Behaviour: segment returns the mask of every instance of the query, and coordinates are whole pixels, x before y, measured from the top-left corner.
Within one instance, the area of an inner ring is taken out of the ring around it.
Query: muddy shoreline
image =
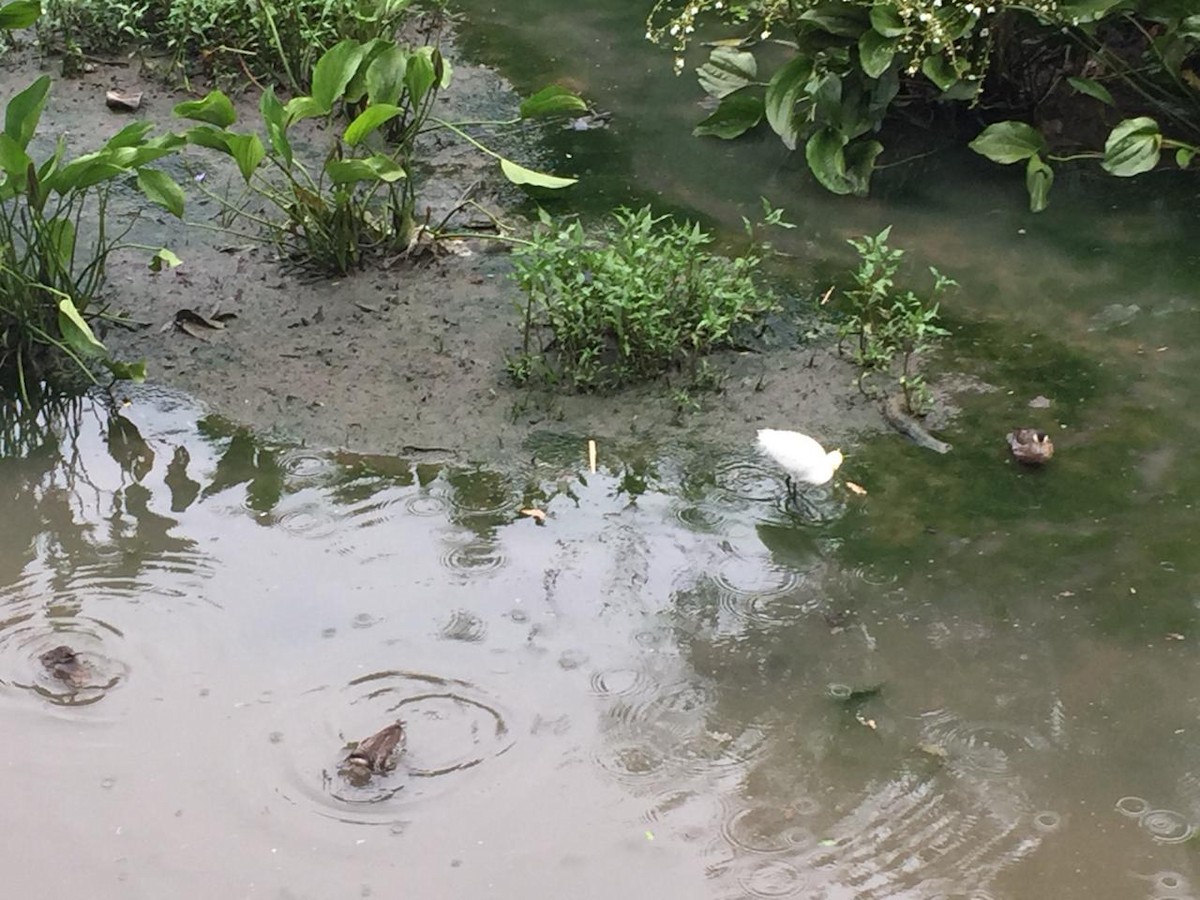
[[[156,274],[145,268],[146,253],[130,253],[109,266],[112,306],[140,327],[109,329],[102,338],[118,358],[146,360],[150,381],[190,393],[217,414],[281,440],[374,453],[398,453],[412,447],[441,447],[475,460],[519,451],[531,433],[543,429],[620,441],[681,439],[727,446],[745,443],[759,426],[797,428],[834,442],[886,427],[877,405],[856,391],[853,367],[828,348],[797,346],[760,352],[725,352],[711,361],[728,375],[721,392],[697,395],[698,408],[679,410],[671,383],[661,382],[611,395],[578,396],[516,387],[505,375],[504,358],[519,346],[517,291],[510,279],[507,252],[493,240],[459,242],[456,253],[316,282],[285,273],[270,251],[214,230],[215,205],[190,190],[187,219],[210,228],[188,227],[129,193],[124,214],[140,210],[132,238],[153,246],[166,244],[185,261],[178,269]],[[170,110],[187,96],[142,73],[136,60],[115,60],[77,79],[59,78],[57,60],[10,52],[0,78],[9,97],[45,70],[56,77],[37,138],[45,146],[64,132],[75,153],[92,149],[131,120],[104,105],[107,88],[145,92],[140,112],[163,130],[179,127]],[[421,199],[436,220],[469,189],[483,203],[499,210],[514,197],[488,159],[450,142],[432,147]],[[455,60],[455,82],[440,100],[448,117],[515,108],[517,98],[496,71]],[[174,327],[180,309],[237,314],[223,330],[196,337]],[[226,176],[211,156],[191,152],[166,167],[183,183],[201,168],[209,185]],[[242,125],[255,122],[256,95],[239,100]]]

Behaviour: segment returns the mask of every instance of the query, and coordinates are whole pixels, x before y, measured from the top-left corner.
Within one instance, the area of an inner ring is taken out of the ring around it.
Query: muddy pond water
[[[1047,214],[1027,214],[1018,175],[948,151],[884,174],[871,201],[836,200],[811,188],[797,164],[767,142],[728,145],[689,138],[697,91],[641,40],[638,4],[472,3],[465,46],[527,87],[551,77],[577,82],[615,117],[607,132],[548,132],[550,157],[594,171],[600,203],[652,196],[730,227],[765,194],[801,225],[788,249],[810,281],[849,262],[843,238],[894,223],[894,242],[962,283],[946,310],[953,331],[936,369],[970,376],[942,457],[882,434],[848,443],[846,467],[805,519],[784,507],[781,476],[752,454],[753,422],[740,443],[706,445],[675,425],[648,442],[542,424],[501,461],[430,449],[390,458],[279,443],[206,413],[196,401],[154,386],[53,404],[29,417],[5,412],[0,438],[0,762],[6,896],[118,898],[563,897],[586,898],[1184,898],[1200,896],[1200,654],[1196,444],[1200,425],[1200,206],[1194,181],[1059,181]],[[356,786],[337,771],[351,744],[399,719],[408,738],[394,770]],[[1007,460],[1002,435],[1015,423],[1047,429],[1059,451],[1044,470],[1022,470]],[[82,677],[57,677],[39,658],[61,644],[77,651]],[[771,425],[804,427],[786,408]]]

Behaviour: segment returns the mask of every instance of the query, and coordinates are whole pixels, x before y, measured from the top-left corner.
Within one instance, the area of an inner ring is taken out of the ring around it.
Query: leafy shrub
[[[219,75],[233,74],[281,81],[293,90],[307,90],[313,66],[318,57],[344,38],[367,41],[377,37],[391,40],[415,13],[429,11],[439,16],[445,0],[297,0],[293,2],[228,0],[47,0],[42,32],[61,36],[69,45],[96,52],[112,52],[133,44],[161,47],[173,53],[177,65],[183,69],[193,60],[199,60]]]
[[[741,255],[730,259],[709,252],[711,237],[696,224],[676,222],[668,216],[654,216],[648,206],[637,211],[619,209],[594,236],[577,221],[557,228],[545,214],[528,244],[514,250],[514,277],[527,297],[523,307],[523,353],[508,362],[510,373],[519,381],[537,377],[551,382],[565,380],[580,391],[613,386],[657,376],[675,365],[695,367],[702,354],[730,343],[737,328],[776,306],[772,295],[755,284],[754,276],[761,263],[761,246],[753,241],[753,228],[747,223],[752,245]],[[767,224],[783,225],[779,211],[767,209]]]
[[[940,297],[956,282],[930,267],[934,283],[928,299],[923,299],[910,290],[899,293],[896,288],[896,277],[905,251],[887,246],[890,226],[877,235],[849,241],[860,256],[859,268],[853,273],[854,286],[843,292],[845,316],[838,327],[839,342],[852,337],[855,342],[855,361],[861,368],[858,387],[866,392],[866,377],[876,373],[894,373],[905,398],[909,412],[920,412],[928,400],[928,391],[922,376],[913,368],[915,358],[932,347],[947,331],[938,325]]]
[[[175,107],[176,114],[199,123],[185,132],[188,142],[223,153],[236,162],[247,192],[235,202],[209,192],[232,216],[262,227],[265,238],[278,246],[285,257],[314,269],[342,274],[360,265],[368,255],[407,252],[416,234],[413,212],[417,198],[412,166],[418,135],[435,127],[450,129],[499,161],[502,172],[513,182],[552,188],[566,187],[575,181],[525,169],[481,145],[456,126],[430,116],[439,90],[449,82],[451,69],[435,46],[406,47],[380,38],[367,42],[343,40],[320,57],[311,74],[312,94],[293,97],[284,105],[270,88],[261,97],[260,114],[268,145],[255,133],[232,131],[237,116],[229,98],[219,90]],[[315,165],[298,158],[288,131],[301,120],[331,116],[336,110],[352,114],[351,121],[333,135],[330,148]],[[561,88],[548,88],[521,105],[523,118],[585,109],[583,101]],[[252,198],[267,206],[267,215],[247,204]],[[379,132],[389,129],[389,143]]]
[[[1034,116],[1046,103],[1103,104],[1129,117],[1113,127],[1103,149],[1051,157],[1048,142],[1032,125],[1013,121],[983,135],[972,147],[999,163],[1027,161],[1027,184],[1034,210],[1043,208],[1053,176],[1050,159],[1098,158],[1113,175],[1132,175],[1156,166],[1161,148],[1175,148],[1177,165],[1187,167],[1200,146],[1200,9],[1190,0],[877,0],[658,0],[648,20],[647,37],[674,49],[677,71],[683,68],[683,54],[705,20],[720,19],[740,25],[748,33],[737,47],[721,41],[698,71],[702,87],[720,102],[716,110],[696,127],[696,134],[734,139],[765,120],[790,149],[803,145],[807,164],[818,182],[834,193],[865,195],[883,144],[876,137],[888,113],[900,107],[951,101]],[[754,50],[771,41],[791,48],[790,56],[767,77]],[[1164,137],[1153,115],[1170,121],[1176,137]],[[1091,137],[1058,137],[1059,145]]]
[[[29,376],[39,377],[64,356],[90,375],[90,360],[104,364],[118,377],[140,377],[142,369],[113,361],[89,324],[106,314],[102,294],[109,255],[122,247],[134,220],[114,235],[108,228],[108,196],[113,183],[131,178],[146,197],[181,218],[184,199],[181,187],[149,163],[175,152],[184,142],[172,134],[149,139],[150,122],[133,122],[95,151],[68,160],[63,139],[46,159],[37,161],[28,154],[50,86],[49,76],[43,76],[8,101],[0,144],[0,317],[0,372],[15,373],[24,394]],[[159,259],[174,258],[160,250]]]

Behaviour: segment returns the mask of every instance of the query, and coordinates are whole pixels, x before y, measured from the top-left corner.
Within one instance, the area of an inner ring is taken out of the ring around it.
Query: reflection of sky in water
[[[750,456],[639,449],[635,470],[601,453],[602,471],[586,474],[582,442],[520,472],[288,450],[205,418],[167,396],[135,392],[118,446],[103,408],[84,403],[56,454],[6,462],[0,488],[26,511],[0,547],[0,716],[30,737],[0,783],[36,831],[100,817],[122,831],[75,839],[85,851],[79,879],[135,878],[150,892],[221,857],[220,889],[235,893],[254,883],[331,886],[355,873],[374,885],[398,858],[429,897],[442,895],[449,870],[472,892],[497,883],[511,897],[568,888],[584,867],[595,897],[669,895],[686,883],[692,896],[912,897],[1069,895],[1185,897],[1192,876],[1187,841],[1200,814],[1200,770],[1190,729],[1197,701],[1181,689],[1198,674],[1190,642],[1151,632],[1110,604],[1147,602],[1128,590],[1132,543],[1079,563],[1025,541],[1059,541],[1078,520],[1059,511],[1055,528],[1007,510],[1008,497],[962,510],[953,489],[937,518],[879,469],[900,446],[886,437],[849,458],[871,493],[859,499],[834,486],[840,517],[823,524],[796,521],[777,501],[778,476]],[[409,732],[396,770],[357,788],[337,774],[346,746],[398,718]],[[97,677],[77,698],[36,661],[49,646],[75,642]],[[968,445],[942,479],[1024,477]],[[169,867],[156,854],[162,830],[205,850]],[[64,800],[49,809],[23,787],[29,774],[60,786]],[[1190,558],[1181,554],[1161,578],[1194,579]],[[544,526],[518,513],[532,497],[548,513]],[[259,859],[284,854],[265,877]],[[33,860],[45,852],[16,840]],[[918,470],[933,454],[905,459]],[[1124,592],[1097,596],[1110,581]]]

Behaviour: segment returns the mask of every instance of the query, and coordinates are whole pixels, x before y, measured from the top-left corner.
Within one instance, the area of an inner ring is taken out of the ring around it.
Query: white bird
[[[757,447],[784,470],[790,496],[795,499],[796,489],[794,481],[806,485],[820,485],[829,482],[843,461],[841,450],[826,451],[815,439],[801,433],[787,430],[764,429],[757,432]]]

